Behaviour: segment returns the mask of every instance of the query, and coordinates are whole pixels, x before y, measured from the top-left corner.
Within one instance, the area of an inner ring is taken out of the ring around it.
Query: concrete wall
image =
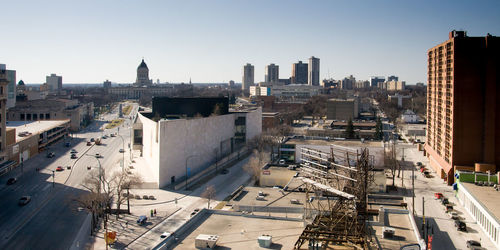
[[[246,139],[247,141],[254,138],[256,136],[260,135],[262,131],[262,109],[260,106],[257,110],[250,112],[247,113],[246,120]]]
[[[216,156],[215,151],[220,148],[220,143],[233,137],[235,132],[234,118],[234,114],[216,116],[194,119],[164,120],[159,122],[160,153],[159,162],[159,186],[162,187],[171,183],[171,177],[175,176],[176,181],[181,177],[186,176],[186,159],[189,157],[187,164],[189,169],[189,176],[195,174],[215,161]],[[261,116],[257,127],[261,129]],[[143,130],[145,134],[148,129],[144,126]]]
[[[155,175],[154,178],[157,179],[159,178],[159,144],[157,138],[157,123],[143,116],[142,114],[138,113],[137,119],[142,123],[143,139],[142,144],[143,142],[143,150],[142,155],[152,169],[152,173]]]

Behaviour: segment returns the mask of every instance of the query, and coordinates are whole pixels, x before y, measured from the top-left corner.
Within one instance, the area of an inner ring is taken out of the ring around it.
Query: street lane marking
[[[47,184],[42,190],[42,192],[48,189],[49,187],[50,189],[51,184]]]

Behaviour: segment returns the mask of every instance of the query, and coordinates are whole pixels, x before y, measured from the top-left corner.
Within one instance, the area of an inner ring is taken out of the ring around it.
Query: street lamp
[[[125,157],[124,159],[125,155],[124,157],[125,153],[124,146],[124,139],[121,135],[117,134],[117,136],[119,136],[121,138],[122,142],[122,147],[123,151],[122,156],[122,172],[124,171],[125,159],[124,161]]]
[[[187,168],[188,160],[191,158],[199,156],[197,155],[191,155],[187,157],[186,160],[185,165],[186,175],[185,186],[185,190],[189,189],[188,188],[188,175]]]
[[[101,164],[99,159],[96,155],[84,154],[87,156],[93,157],[97,160],[99,168],[99,183],[98,192],[100,195],[101,187],[102,177],[102,173]]]

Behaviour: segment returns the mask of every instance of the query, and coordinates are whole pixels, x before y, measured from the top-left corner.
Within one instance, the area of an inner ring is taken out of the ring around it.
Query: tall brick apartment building
[[[485,37],[468,37],[465,31],[451,31],[448,40],[428,50],[427,127],[428,134],[425,149],[432,168],[450,185],[454,182],[454,170],[461,169],[484,171],[491,170],[494,174],[500,167],[500,38],[489,34]]]

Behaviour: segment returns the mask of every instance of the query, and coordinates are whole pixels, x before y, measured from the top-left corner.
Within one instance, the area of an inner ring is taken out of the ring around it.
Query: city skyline
[[[3,39],[0,43],[3,49],[0,62],[17,71],[17,78],[28,83],[43,83],[46,76],[54,73],[63,77],[66,83],[101,83],[108,79],[113,82],[130,83],[135,82],[137,65],[143,57],[150,69],[150,77],[155,83],[157,78],[164,82],[188,82],[191,77],[194,82],[241,82],[243,64],[249,63],[255,66],[255,82],[263,81],[265,66],[272,63],[280,66],[281,78],[291,77],[292,63],[314,56],[320,58],[320,81],[325,78],[341,79],[352,74],[358,79],[366,80],[373,76],[383,76],[396,75],[408,84],[426,81],[427,66],[426,52],[429,47],[446,38],[444,34],[454,29],[467,31],[470,36],[500,35],[500,18],[495,14],[500,5],[497,1],[463,2],[448,1],[436,3],[428,1],[410,2],[389,1],[381,3],[365,2],[349,3],[341,1],[319,1],[313,2],[283,1],[267,2],[259,1],[250,3],[214,1],[209,3],[200,1],[184,2],[155,2],[147,5],[137,2],[110,1],[106,2],[88,1],[79,3],[26,1],[4,3],[4,20],[8,21],[4,32],[12,39]],[[305,10],[312,15],[304,17]]]

